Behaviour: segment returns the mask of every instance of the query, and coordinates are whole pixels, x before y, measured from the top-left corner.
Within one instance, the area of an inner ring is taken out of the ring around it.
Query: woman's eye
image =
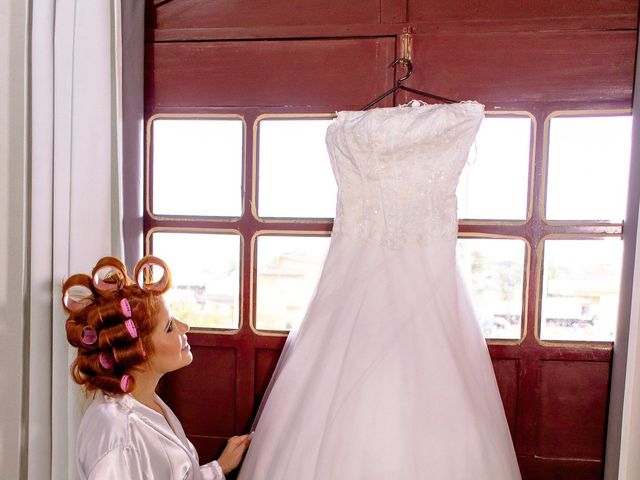
[[[173,330],[174,326],[174,324],[172,320],[169,324],[168,329],[167,327],[167,332],[171,332]]]

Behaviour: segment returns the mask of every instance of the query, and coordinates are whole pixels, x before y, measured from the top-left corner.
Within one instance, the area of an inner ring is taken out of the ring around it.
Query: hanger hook
[[[400,85],[402,82],[406,80],[411,76],[413,68],[411,60],[404,58],[399,58],[394,61],[389,67],[396,67],[394,66],[400,63],[407,69],[407,72],[405,76],[397,80],[396,85]]]

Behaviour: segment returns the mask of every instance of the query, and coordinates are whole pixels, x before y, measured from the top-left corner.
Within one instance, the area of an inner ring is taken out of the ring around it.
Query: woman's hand
[[[247,434],[245,435],[231,437],[228,441],[227,445],[217,461],[225,475],[237,467],[241,461],[243,456],[251,441],[252,434]]]

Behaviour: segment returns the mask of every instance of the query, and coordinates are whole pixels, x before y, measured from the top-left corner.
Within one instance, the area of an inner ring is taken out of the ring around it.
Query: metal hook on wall
[[[367,110],[380,101],[389,95],[399,90],[403,90],[415,94],[420,95],[446,103],[456,103],[457,101],[403,85],[402,82],[406,81],[411,76],[413,71],[412,56],[412,38],[410,33],[403,33],[400,38],[401,42],[401,46],[400,56],[389,65],[389,69],[401,63],[406,69],[405,75],[398,79],[393,87],[376,98],[363,107],[362,110]]]
[[[413,41],[412,35],[409,31],[405,30],[405,32],[399,36],[400,48],[400,54],[398,59],[393,62],[391,66],[395,66],[399,63],[403,65],[407,70],[405,76],[399,79],[395,85],[398,85],[406,80],[411,76],[413,69],[412,59]]]
[[[400,85],[404,81],[408,79],[412,75],[413,68],[411,60],[406,58],[397,59],[389,65],[389,68],[394,67],[399,63],[403,65],[407,70],[405,76],[397,80],[396,85]]]

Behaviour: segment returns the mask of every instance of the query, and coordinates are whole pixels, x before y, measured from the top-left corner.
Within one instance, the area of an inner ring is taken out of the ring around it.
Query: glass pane
[[[315,289],[329,247],[330,237],[261,236],[257,240],[257,273],[256,328],[267,330],[288,330],[297,326],[303,318]]]
[[[631,138],[631,116],[609,116],[605,117],[553,118],[550,123],[550,132],[546,218],[553,220],[606,220],[620,222],[624,217],[626,205]]]
[[[172,277],[172,288],[165,296],[174,316],[193,327],[224,328],[233,329],[239,327],[240,239],[238,235],[228,234],[163,233],[152,234],[153,254],[165,260],[171,269]]]
[[[525,241],[508,239],[458,239],[458,249],[462,272],[471,295],[476,315],[486,338],[503,339],[518,339],[521,335],[521,327],[523,288],[523,271],[525,263]]]
[[[528,179],[530,150],[531,122],[530,117],[514,118],[499,118],[487,117],[483,122],[469,154],[469,159],[462,172],[457,190],[458,204],[458,218],[463,219],[496,219],[517,220],[526,218],[527,208]]]
[[[541,340],[554,340],[613,341],[617,316],[623,242],[618,237],[598,240],[545,240],[544,247],[543,287],[541,311]]]
[[[337,189],[325,143],[326,130],[332,120],[283,120],[262,120],[259,124],[259,156],[258,215],[264,217],[331,218],[335,215]]]
[[[236,217],[241,215],[241,192],[243,148],[243,122],[239,120],[205,119],[158,119],[153,122],[153,176],[152,180],[153,204],[153,213],[163,215],[216,216],[229,216]]]

